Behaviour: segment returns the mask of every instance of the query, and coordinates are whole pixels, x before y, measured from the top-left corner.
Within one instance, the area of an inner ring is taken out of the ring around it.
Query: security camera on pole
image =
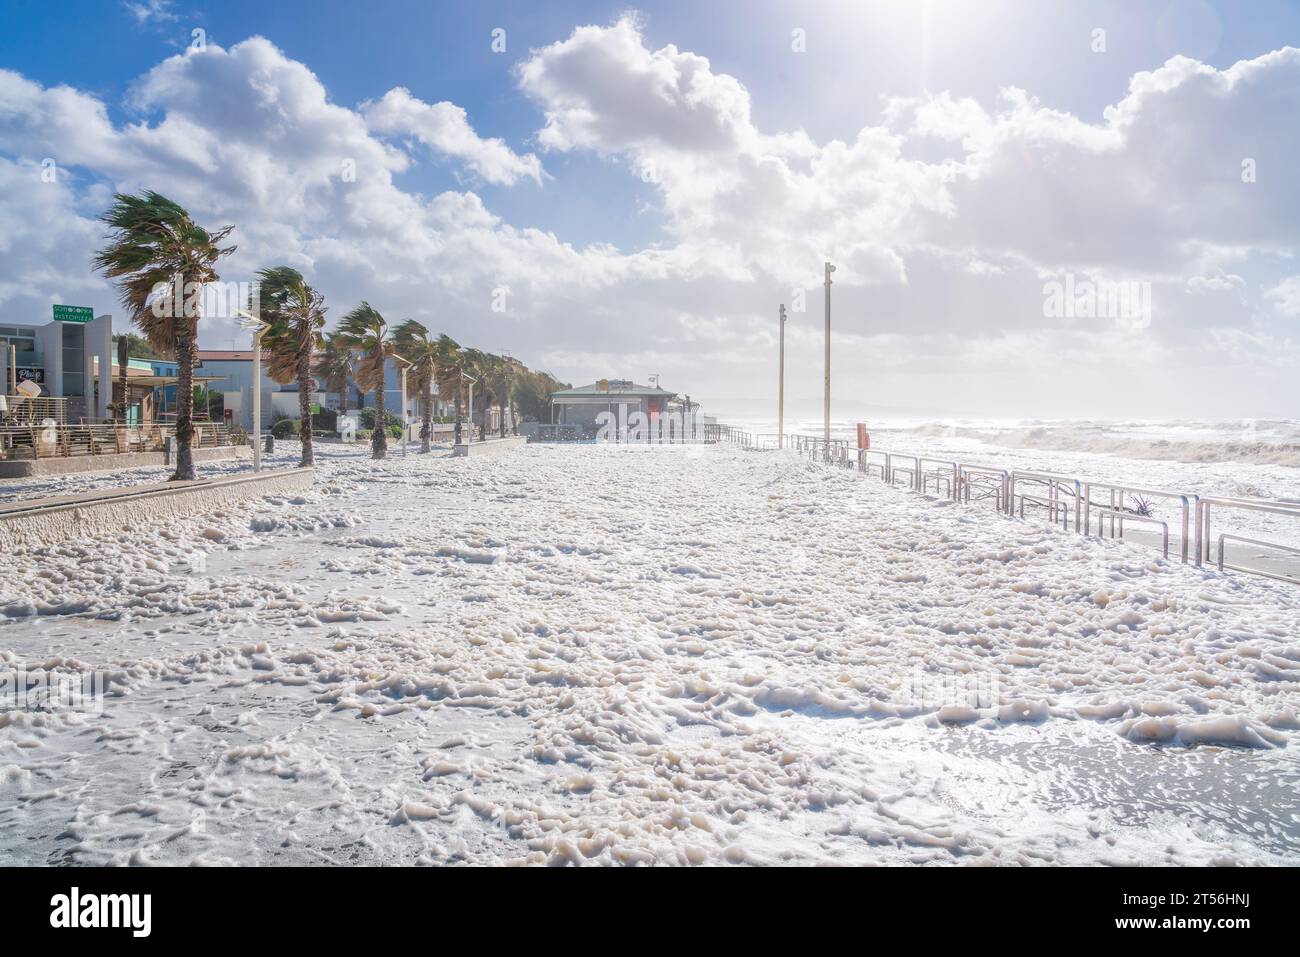
[[[837,268],[829,262],[825,262],[825,352],[824,375],[824,444],[823,455],[827,461],[830,457],[830,394],[831,372],[831,274]]]

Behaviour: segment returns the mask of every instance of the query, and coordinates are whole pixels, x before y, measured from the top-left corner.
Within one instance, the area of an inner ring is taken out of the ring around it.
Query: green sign
[[[53,317],[55,321],[82,323],[89,323],[94,319],[93,307],[72,306],[53,304]]]
[[[316,415],[321,413],[321,407],[319,403],[312,403],[310,408],[311,414]]]

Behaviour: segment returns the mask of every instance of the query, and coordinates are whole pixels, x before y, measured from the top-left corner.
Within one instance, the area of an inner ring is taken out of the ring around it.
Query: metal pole
[[[837,267],[826,261],[824,282],[825,292],[825,341],[824,378],[824,443],[825,455],[829,458],[830,426],[831,350],[831,274]]]
[[[253,361],[254,385],[252,422],[253,432],[253,470],[257,473],[261,468],[261,339],[263,330],[259,328],[254,332],[253,341]]]
[[[408,413],[407,406],[407,369],[404,365],[401,370],[401,396],[402,418],[402,456],[405,457],[407,452]]]
[[[784,331],[786,320],[786,306],[781,303],[779,311],[779,389],[778,412],[778,448],[784,449],[783,434],[784,386]]]

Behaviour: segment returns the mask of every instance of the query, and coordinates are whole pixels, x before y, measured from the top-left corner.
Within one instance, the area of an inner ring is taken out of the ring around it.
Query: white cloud
[[[1265,298],[1271,302],[1274,308],[1279,314],[1289,317],[1300,317],[1300,276],[1291,276],[1265,291]]]
[[[163,22],[171,22],[179,19],[174,11],[174,0],[124,0],[123,5],[138,23],[147,23],[152,21]]]
[[[449,102],[426,103],[413,96],[409,90],[400,87],[390,90],[379,102],[363,104],[362,108],[369,130],[382,134],[410,134],[430,149],[463,160],[487,182],[499,185],[512,185],[522,177],[541,184],[543,173],[540,161],[533,155],[519,156],[499,138],[480,138],[469,124],[465,110]]]
[[[671,385],[738,395],[760,394],[753,370],[770,364],[775,306],[802,289],[808,313],[791,313],[790,375],[818,381],[821,262],[835,259],[839,382],[867,382],[874,395],[936,389],[920,405],[956,396],[1010,397],[1016,383],[1042,385],[1036,355],[1073,356],[1055,375],[1062,389],[1128,367],[1123,388],[1167,396],[1186,370],[1227,357],[1246,366],[1295,364],[1289,309],[1300,310],[1297,282],[1278,273],[1294,249],[1300,210],[1297,184],[1283,170],[1300,148],[1291,118],[1300,104],[1300,51],[1286,50],[1220,70],[1180,58],[1134,78],[1128,94],[1096,124],[1044,107],[1025,92],[1009,89],[992,109],[953,92],[887,103],[881,124],[820,144],[802,130],[759,130],[746,86],[690,51],[647,48],[635,18],[579,28],[568,38],[532,52],[517,68],[517,83],[540,108],[538,145],[552,153],[591,151],[626,166],[637,187],[656,195],[666,222],[664,241],[624,253],[605,243],[576,247],[549,232],[506,223],[469,187],[429,197],[397,187],[394,178],[434,151],[489,183],[507,185],[546,177],[538,158],[476,133],[459,106],[422,101],[400,87],[354,108],[332,102],[318,76],[262,38],[172,56],[147,71],[131,89],[132,122],[114,123],[99,98],[0,72],[0,316],[26,319],[56,296],[111,306],[112,291],[88,269],[101,229],[93,220],[113,189],[155,188],[187,205],[207,225],[237,224],[238,251],[224,277],[240,281],[270,262],[297,264],[326,292],[335,317],[365,297],[396,319],[412,316],[483,348],[506,350],[574,378],[643,373],[642,358]],[[1064,272],[1153,282],[1152,327],[1121,335],[1101,323],[1057,323],[1043,317],[1043,281]],[[37,184],[41,157],[55,158],[65,174],[43,193]],[[1257,182],[1241,182],[1239,153],[1258,160]],[[507,314],[490,311],[492,290],[511,289]],[[1267,377],[1242,371],[1243,394],[1267,388]],[[918,159],[938,142],[944,158]]]

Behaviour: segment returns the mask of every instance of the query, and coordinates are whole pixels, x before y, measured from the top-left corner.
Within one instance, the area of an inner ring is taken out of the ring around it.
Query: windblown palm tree
[[[261,340],[269,352],[268,373],[273,380],[283,384],[297,382],[299,399],[301,451],[300,468],[314,465],[311,407],[311,395],[315,382],[312,374],[314,354],[323,344],[322,331],[325,324],[324,296],[307,284],[300,272],[288,266],[276,266],[258,272],[261,318],[269,326]]]
[[[113,231],[106,246],[93,257],[93,265],[117,283],[120,300],[130,319],[140,328],[152,348],[163,355],[174,355],[178,365],[176,438],[178,453],[174,480],[195,479],[192,449],[193,381],[198,322],[201,317],[202,285],[220,279],[215,267],[218,260],[236,250],[234,246],[221,246],[234,227],[230,225],[214,232],[197,225],[182,206],[155,192],[147,191],[139,195],[117,194],[102,219]]]
[[[465,364],[463,351],[459,345],[446,334],[442,334],[437,341],[435,349],[436,377],[440,398],[454,402],[456,430],[456,440],[460,442],[461,418],[462,414]]]
[[[469,418],[472,426],[474,422],[476,407],[480,407],[484,410],[479,423],[480,437],[485,439],[488,435],[487,422],[487,412],[490,405],[491,385],[491,356],[483,351],[472,348],[467,348],[462,351],[465,373],[477,380],[472,394],[474,407],[469,409]],[[471,439],[473,434],[471,427]]]
[[[348,386],[353,374],[354,357],[353,349],[339,333],[332,333],[325,336],[323,348],[316,357],[315,373],[323,382],[326,391],[337,393],[340,398],[340,413],[346,412],[348,399],[347,394]]]
[[[408,374],[408,380],[416,391],[422,395],[421,451],[427,453],[431,450],[433,386],[437,374],[438,342],[431,338],[427,327],[415,320],[408,319],[398,325],[393,332],[393,342],[397,353],[411,364]]]
[[[375,424],[372,434],[372,459],[385,459],[387,450],[384,392],[385,361],[393,352],[388,336],[387,322],[382,315],[367,302],[363,302],[342,318],[338,331],[344,342],[364,353],[355,366],[354,380],[362,393],[374,390],[376,398]]]

